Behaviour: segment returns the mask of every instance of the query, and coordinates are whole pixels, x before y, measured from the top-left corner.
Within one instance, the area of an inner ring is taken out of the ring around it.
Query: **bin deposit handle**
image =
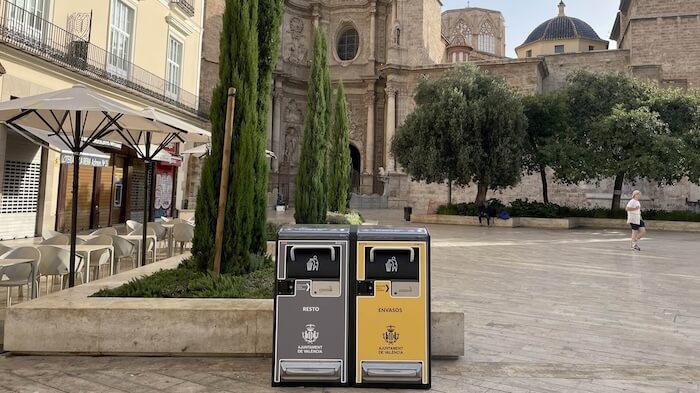
[[[370,262],[374,262],[374,255],[375,251],[406,251],[410,252],[410,262],[414,262],[414,249],[410,247],[373,247],[370,251]]]
[[[295,259],[295,250],[303,250],[301,249],[308,250],[317,250],[319,249],[330,250],[331,256],[331,261],[335,261],[335,247],[331,246],[304,245],[296,245],[291,247],[290,253],[291,259],[294,263]]]

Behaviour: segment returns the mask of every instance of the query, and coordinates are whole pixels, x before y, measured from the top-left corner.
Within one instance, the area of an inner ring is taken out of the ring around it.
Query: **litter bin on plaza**
[[[278,234],[277,248],[275,305],[274,312],[274,356],[272,385],[276,386],[345,385],[349,382],[348,374],[349,296],[349,274],[350,227],[333,225],[335,226],[293,226],[283,227]]]
[[[354,382],[356,386],[431,388],[430,345],[430,237],[426,228],[359,227],[357,234],[355,275],[356,279],[355,318],[355,349]]]

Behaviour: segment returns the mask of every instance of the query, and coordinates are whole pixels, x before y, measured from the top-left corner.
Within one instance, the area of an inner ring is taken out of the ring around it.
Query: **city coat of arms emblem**
[[[387,331],[382,334],[383,338],[387,343],[392,344],[399,340],[399,333],[395,331],[395,326],[390,325],[388,326],[387,327]]]
[[[302,337],[307,344],[312,344],[316,342],[319,337],[319,332],[315,330],[316,328],[314,324],[307,324],[305,327],[304,331],[302,333]]]

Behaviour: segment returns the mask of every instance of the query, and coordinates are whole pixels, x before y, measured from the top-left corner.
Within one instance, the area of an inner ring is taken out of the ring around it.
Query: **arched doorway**
[[[353,144],[349,145],[352,167],[351,177],[352,191],[355,192],[359,192],[360,188],[361,172],[361,156],[359,151]]]

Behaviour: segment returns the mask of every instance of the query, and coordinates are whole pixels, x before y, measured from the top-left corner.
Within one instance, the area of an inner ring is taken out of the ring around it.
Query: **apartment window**
[[[526,53],[526,57],[531,58],[532,56],[532,50],[527,50]]]
[[[128,6],[121,0],[112,0],[110,23],[110,41],[108,46],[109,52],[108,70],[112,73],[125,77],[128,75],[132,55],[131,52],[133,36],[134,18],[134,10]]]
[[[166,95],[171,98],[178,99],[181,85],[181,74],[183,55],[183,43],[171,35],[170,35],[168,40],[167,55],[166,84]]]
[[[481,28],[480,32],[478,36],[478,50],[484,52],[495,54],[496,50],[496,38],[493,32],[493,28],[490,23],[484,23]]]
[[[42,40],[45,23],[45,19],[49,5],[49,0],[10,0],[6,7],[6,11],[9,17],[8,19],[9,28],[18,33],[26,36],[31,39],[38,40]]]
[[[561,54],[565,53],[565,46],[563,45],[556,45],[555,48],[555,53],[557,54]]]

